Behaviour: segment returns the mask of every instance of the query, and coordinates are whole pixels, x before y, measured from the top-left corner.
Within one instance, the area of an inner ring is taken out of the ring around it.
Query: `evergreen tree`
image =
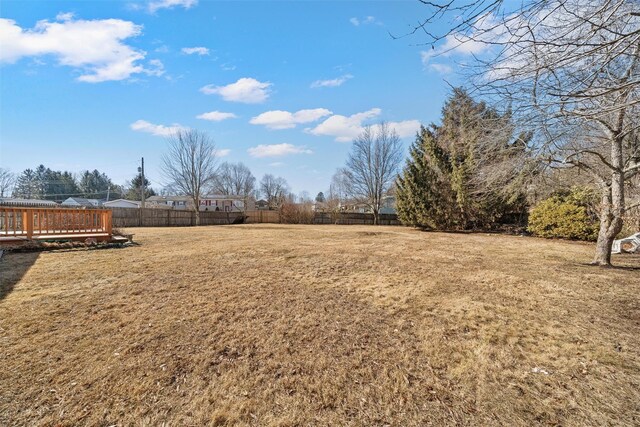
[[[125,198],[129,200],[141,200],[141,193],[143,182],[141,173],[138,173],[130,182],[126,193]],[[145,176],[144,182],[145,194],[145,198],[151,197],[156,195],[156,192],[150,186],[150,182]]]
[[[517,219],[522,222],[526,217],[527,206],[522,177],[525,171],[526,147],[532,135],[521,135],[512,143],[513,128],[510,111],[502,115],[482,102],[475,102],[463,89],[455,89],[442,109],[442,125],[431,125],[429,129],[422,128],[410,152],[410,158],[398,181],[398,209],[401,220],[408,224],[429,228],[450,229],[491,228],[503,221]]]
[[[122,198],[122,188],[119,186],[114,184],[107,175],[96,170],[90,171],[87,170],[82,173],[79,184],[80,191],[85,198],[98,199],[107,199],[107,197],[111,200]]]
[[[72,173],[65,171],[54,171],[48,168],[40,164],[36,170],[27,169],[19,176],[14,189],[13,197],[51,200],[60,202],[69,197],[73,196],[77,196],[79,191],[75,178]]]
[[[41,199],[43,192],[41,186],[41,181],[39,180],[35,171],[31,169],[26,169],[17,178],[13,191],[13,197],[17,198],[34,199]]]
[[[448,160],[444,150],[438,146],[435,133],[437,129],[433,124],[430,129],[422,126],[410,150],[410,157],[403,171],[397,179],[396,206],[400,220],[404,223],[416,226],[433,229],[450,228],[454,226],[456,216],[455,211],[454,193],[450,190]]]

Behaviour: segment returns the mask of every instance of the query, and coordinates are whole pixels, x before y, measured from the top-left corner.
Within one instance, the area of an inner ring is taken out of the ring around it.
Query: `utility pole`
[[[144,164],[144,159],[142,156],[141,161],[141,166],[140,170],[141,174],[141,208],[144,209],[145,207],[145,185]]]

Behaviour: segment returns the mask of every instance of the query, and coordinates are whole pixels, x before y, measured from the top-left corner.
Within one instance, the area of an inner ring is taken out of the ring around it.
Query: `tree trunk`
[[[198,226],[200,225],[200,214],[199,207],[196,207],[195,212],[195,225]]]
[[[613,242],[622,229],[623,225],[623,215],[625,207],[623,163],[622,148],[622,138],[616,136],[612,141],[611,152],[611,163],[614,168],[610,186],[605,186],[602,193],[600,219],[600,227],[596,247],[595,257],[592,264],[602,266],[611,266],[611,253]]]
[[[373,224],[375,225],[379,225],[379,211],[377,209],[373,209]]]
[[[611,189],[609,186],[605,186],[602,190],[601,204],[600,209],[600,227],[597,240],[595,256],[592,265],[608,266],[611,262],[611,250],[614,238],[608,238],[608,233],[613,221],[611,205]]]

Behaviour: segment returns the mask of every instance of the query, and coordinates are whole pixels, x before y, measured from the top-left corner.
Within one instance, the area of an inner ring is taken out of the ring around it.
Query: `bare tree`
[[[173,184],[169,184],[162,187],[159,192],[159,195],[164,197],[171,196],[182,195],[180,190]]]
[[[260,182],[260,191],[269,204],[269,208],[279,208],[289,193],[289,186],[285,179],[281,177],[276,177],[270,174],[265,174]]]
[[[15,184],[16,178],[15,174],[9,170],[4,168],[0,168],[0,197],[5,197],[5,194],[9,195],[11,190]]]
[[[195,211],[196,225],[200,225],[200,215],[199,211],[200,199],[204,191],[209,188],[215,177],[217,162],[215,154],[215,144],[212,138],[206,133],[192,129],[178,131],[168,138],[169,151],[162,158],[163,162],[162,171],[169,184],[183,194],[190,197]]]
[[[333,175],[326,198],[327,207],[332,211],[337,212],[344,206],[348,198],[346,176],[343,168],[339,168]]]
[[[256,180],[249,168],[242,163],[232,163],[224,162],[219,168],[212,186],[212,191],[218,194],[226,195],[239,196],[243,198],[245,211],[250,197],[252,197],[255,191],[255,186]]]
[[[371,208],[374,216],[374,225],[379,223],[379,212],[382,205],[383,197],[393,184],[395,180],[403,158],[402,145],[396,132],[383,122],[374,127],[368,125],[354,141],[346,162],[346,166],[343,170],[346,191],[353,199],[366,204]]]
[[[600,227],[593,264],[610,266],[612,242],[622,228],[624,214],[630,208],[625,202],[625,187],[640,171],[640,145],[638,141],[640,93],[640,14],[637,1],[621,0],[528,0],[517,5],[501,0],[453,1],[443,3],[424,2],[429,9],[427,17],[414,28],[425,34],[429,43],[445,42],[435,53],[444,53],[465,45],[476,46],[475,52],[484,50],[482,57],[466,70],[468,80],[476,92],[488,98],[510,104],[521,128],[535,132],[534,141],[539,148],[539,157],[551,167],[576,167],[591,174],[601,190]],[[445,32],[437,34],[432,30],[434,21],[454,15],[455,21]]]
[[[215,180],[213,182],[212,190],[217,193],[225,195],[245,195],[249,194],[255,190],[255,184],[256,180],[249,168],[242,163],[232,163],[224,162],[218,169]]]

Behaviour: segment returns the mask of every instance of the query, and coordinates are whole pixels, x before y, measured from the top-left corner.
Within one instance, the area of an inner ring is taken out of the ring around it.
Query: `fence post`
[[[23,212],[23,223],[25,228],[27,239],[32,239],[33,235],[33,211],[28,209]]]
[[[103,213],[103,223],[108,234],[110,237],[112,234],[112,211],[110,210],[105,210]]]

